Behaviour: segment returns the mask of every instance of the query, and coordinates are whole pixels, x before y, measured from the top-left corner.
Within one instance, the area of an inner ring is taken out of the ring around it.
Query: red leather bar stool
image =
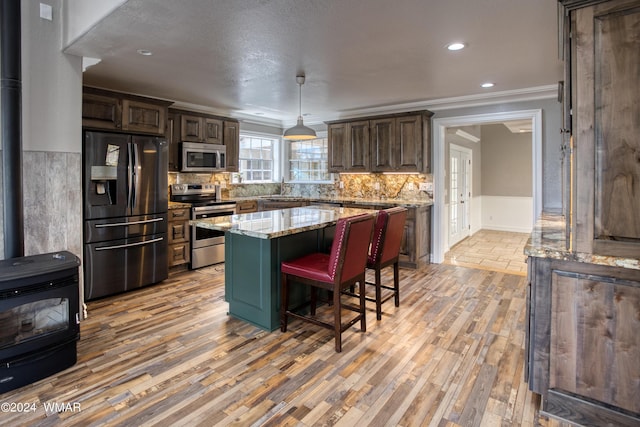
[[[382,303],[394,297],[395,306],[399,307],[400,300],[399,293],[399,275],[398,260],[403,233],[407,215],[407,209],[402,207],[395,207],[384,210],[380,210],[376,218],[375,225],[372,237],[369,255],[367,261],[367,268],[374,270],[375,282],[366,282],[366,284],[375,286],[375,298],[366,297],[367,300],[376,302],[376,316],[377,320],[381,320],[382,309],[381,308]],[[389,266],[393,266],[393,287],[382,284],[381,277],[381,270]],[[382,289],[393,291],[382,297]]]
[[[367,214],[344,218],[337,221],[335,234],[330,253],[314,253],[289,261],[281,262],[281,300],[280,315],[281,331],[286,332],[289,315],[334,331],[336,352],[341,352],[342,348],[341,333],[359,321],[361,331],[366,332],[365,281],[365,269],[368,253],[368,249],[374,222],[374,217]],[[288,295],[289,287],[294,284],[300,284],[311,286],[310,316],[289,310],[288,302]],[[333,324],[316,319],[317,292],[319,288],[333,292],[333,302],[332,306],[334,319]],[[341,295],[344,290],[354,286],[358,283],[361,296],[359,306],[355,306],[341,303]],[[342,325],[342,309],[348,309],[359,314]]]

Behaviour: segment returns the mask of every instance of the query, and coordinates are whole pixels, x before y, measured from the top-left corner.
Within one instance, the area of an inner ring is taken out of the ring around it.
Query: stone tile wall
[[[169,173],[169,184],[178,183],[222,183],[226,188],[222,190],[223,197],[248,197],[279,194],[303,197],[336,198],[372,198],[414,200],[429,200],[433,195],[419,190],[419,183],[433,183],[432,175],[414,174],[336,174],[333,182],[320,184],[286,183],[282,184],[278,183],[255,184],[231,183],[232,174],[227,173],[211,174],[199,174]]]
[[[68,250],[82,259],[82,163],[81,153],[23,151],[23,179],[25,234],[25,256],[62,250]]]

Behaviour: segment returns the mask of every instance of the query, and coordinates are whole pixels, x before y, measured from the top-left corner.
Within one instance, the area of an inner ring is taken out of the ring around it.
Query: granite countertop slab
[[[229,200],[241,201],[244,200],[257,200],[261,199],[265,200],[282,201],[303,201],[321,203],[342,203],[366,205],[377,206],[393,206],[416,207],[429,206],[433,205],[433,200],[417,200],[395,199],[365,198],[343,197],[330,198],[302,196],[282,195],[261,195],[261,196],[229,198]]]
[[[564,216],[556,215],[543,214],[536,223],[530,237],[525,246],[524,251],[525,255],[540,258],[546,258],[587,263],[609,266],[627,268],[640,270],[640,259],[600,255],[571,251],[567,249],[565,222]]]
[[[334,225],[341,218],[367,213],[374,215],[377,211],[369,209],[363,209],[336,207],[308,206],[304,207],[274,210],[209,218],[205,219],[191,220],[190,225],[233,233],[264,239],[271,239],[321,228]]]

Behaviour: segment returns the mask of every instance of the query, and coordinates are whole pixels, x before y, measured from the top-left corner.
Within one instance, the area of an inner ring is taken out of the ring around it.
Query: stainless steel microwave
[[[222,172],[226,170],[226,146],[215,144],[184,142],[181,145],[181,172]]]

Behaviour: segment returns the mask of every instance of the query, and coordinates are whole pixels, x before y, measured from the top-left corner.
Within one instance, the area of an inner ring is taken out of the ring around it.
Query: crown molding
[[[339,112],[314,120],[305,119],[305,124],[312,127],[323,126],[325,121],[340,120],[374,115],[399,113],[408,111],[427,110],[434,112],[451,109],[491,105],[503,103],[527,101],[552,98],[556,100],[558,88],[557,84],[504,91],[500,91],[414,102],[353,110],[346,112]],[[285,129],[291,125],[289,121],[280,120],[242,113],[237,111],[233,112],[216,110],[196,105],[177,102],[171,107],[182,108],[215,114],[229,116],[237,119],[242,122]]]

